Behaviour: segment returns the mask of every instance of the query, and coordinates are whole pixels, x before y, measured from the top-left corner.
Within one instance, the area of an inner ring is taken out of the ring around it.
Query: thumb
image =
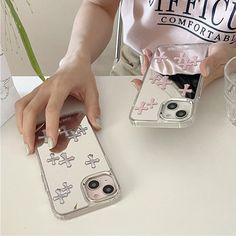
[[[142,50],[143,54],[143,55],[140,56],[141,66],[141,73],[144,75],[150,64],[153,54],[151,50],[147,48],[146,48]]]
[[[100,130],[101,128],[100,114],[99,97],[96,85],[91,88],[87,89],[85,97],[85,102],[84,100],[85,105],[86,113],[89,120],[91,124],[96,130]]]
[[[207,77],[212,73],[217,66],[216,63],[215,58],[214,56],[210,56],[206,58],[201,62],[200,67],[200,71],[202,75],[202,76]]]
[[[148,68],[150,63],[148,57],[146,55],[142,55],[140,56],[141,58],[141,73],[143,76],[146,72]]]

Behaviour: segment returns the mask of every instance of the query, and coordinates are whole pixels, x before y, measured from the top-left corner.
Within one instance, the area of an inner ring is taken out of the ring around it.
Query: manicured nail
[[[145,49],[142,49],[142,53],[145,55],[147,51],[146,47]]]
[[[137,87],[134,81],[132,79],[131,83],[137,90]]]
[[[210,67],[208,65],[206,68],[206,77],[208,77],[209,76],[211,71],[210,72]]]
[[[30,153],[30,150],[28,144],[25,144],[25,149],[27,157]]]
[[[139,79],[133,79],[131,82],[132,85],[139,91],[142,85],[142,81]]]
[[[47,138],[48,142],[48,146],[50,150],[51,149],[55,146],[52,138],[50,137]]]
[[[101,129],[102,125],[101,127],[101,121],[99,117],[98,119],[97,117],[96,122],[97,127]]]
[[[143,65],[143,57],[144,56],[140,55],[140,64]]]

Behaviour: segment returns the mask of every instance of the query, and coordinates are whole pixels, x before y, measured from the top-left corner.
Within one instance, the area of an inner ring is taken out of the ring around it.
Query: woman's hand
[[[91,70],[91,66],[89,61],[83,58],[80,58],[76,60],[72,60],[67,63],[65,63],[58,69],[56,73],[35,89],[30,93],[15,103],[16,110],[17,126],[20,132],[23,136],[27,154],[34,153],[36,124],[37,116],[45,109],[46,127],[46,133],[48,140],[49,149],[53,148],[56,145],[58,136],[58,129],[60,112],[65,100],[70,94],[85,104],[86,113],[90,122],[95,129],[100,129],[99,116],[100,116],[99,97],[94,76]]]
[[[225,43],[219,42],[217,43],[211,44],[209,47],[208,56],[206,59],[201,62],[200,67],[201,74],[205,77],[204,83],[204,87],[211,83],[213,81],[219,78],[222,78],[224,74],[224,67],[228,60],[235,56],[236,56],[236,48],[231,45]]]
[[[203,60],[200,65],[200,69],[201,73],[205,78],[204,83],[204,87],[205,87],[209,84],[215,80],[219,78],[222,78],[224,74],[224,67],[228,60],[235,56],[236,56],[236,48],[231,45],[225,43],[219,42],[218,43],[214,43],[209,46],[208,57]],[[151,59],[153,54],[152,54],[151,50],[147,49],[143,49],[143,55],[141,61],[141,70],[142,74],[144,74],[149,66]],[[134,84],[138,91],[142,85],[142,81],[138,79],[135,79],[132,81]]]

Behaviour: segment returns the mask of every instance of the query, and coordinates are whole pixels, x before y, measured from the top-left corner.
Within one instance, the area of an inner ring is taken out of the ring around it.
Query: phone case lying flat
[[[149,67],[144,77],[142,86],[136,97],[130,112],[129,119],[134,126],[148,127],[181,128],[189,126],[193,123],[198,103],[202,90],[203,78],[200,74],[200,62],[206,58],[208,51],[208,44],[185,44],[183,45],[164,45],[157,48],[153,56]]]
[[[60,121],[59,136],[57,144],[53,149],[49,150],[45,133],[45,128],[44,124],[38,127],[36,134],[37,146],[37,150],[36,152],[40,163],[41,173],[45,188],[48,195],[52,210],[57,217],[63,219],[69,219],[111,204],[120,198],[120,187],[109,163],[88,121],[86,116],[82,113],[78,113],[61,119]],[[86,191],[86,182],[94,177],[102,178],[99,176],[108,177],[113,181],[115,190],[112,194],[108,194],[105,199],[91,199]]]

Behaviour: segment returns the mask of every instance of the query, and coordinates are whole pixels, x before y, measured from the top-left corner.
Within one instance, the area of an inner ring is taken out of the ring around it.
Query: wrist
[[[65,56],[61,59],[59,63],[59,67],[61,67],[69,65],[76,65],[81,63],[82,62],[89,64],[91,64],[91,59],[88,52],[87,54],[85,50],[78,50],[74,52],[67,52]]]

